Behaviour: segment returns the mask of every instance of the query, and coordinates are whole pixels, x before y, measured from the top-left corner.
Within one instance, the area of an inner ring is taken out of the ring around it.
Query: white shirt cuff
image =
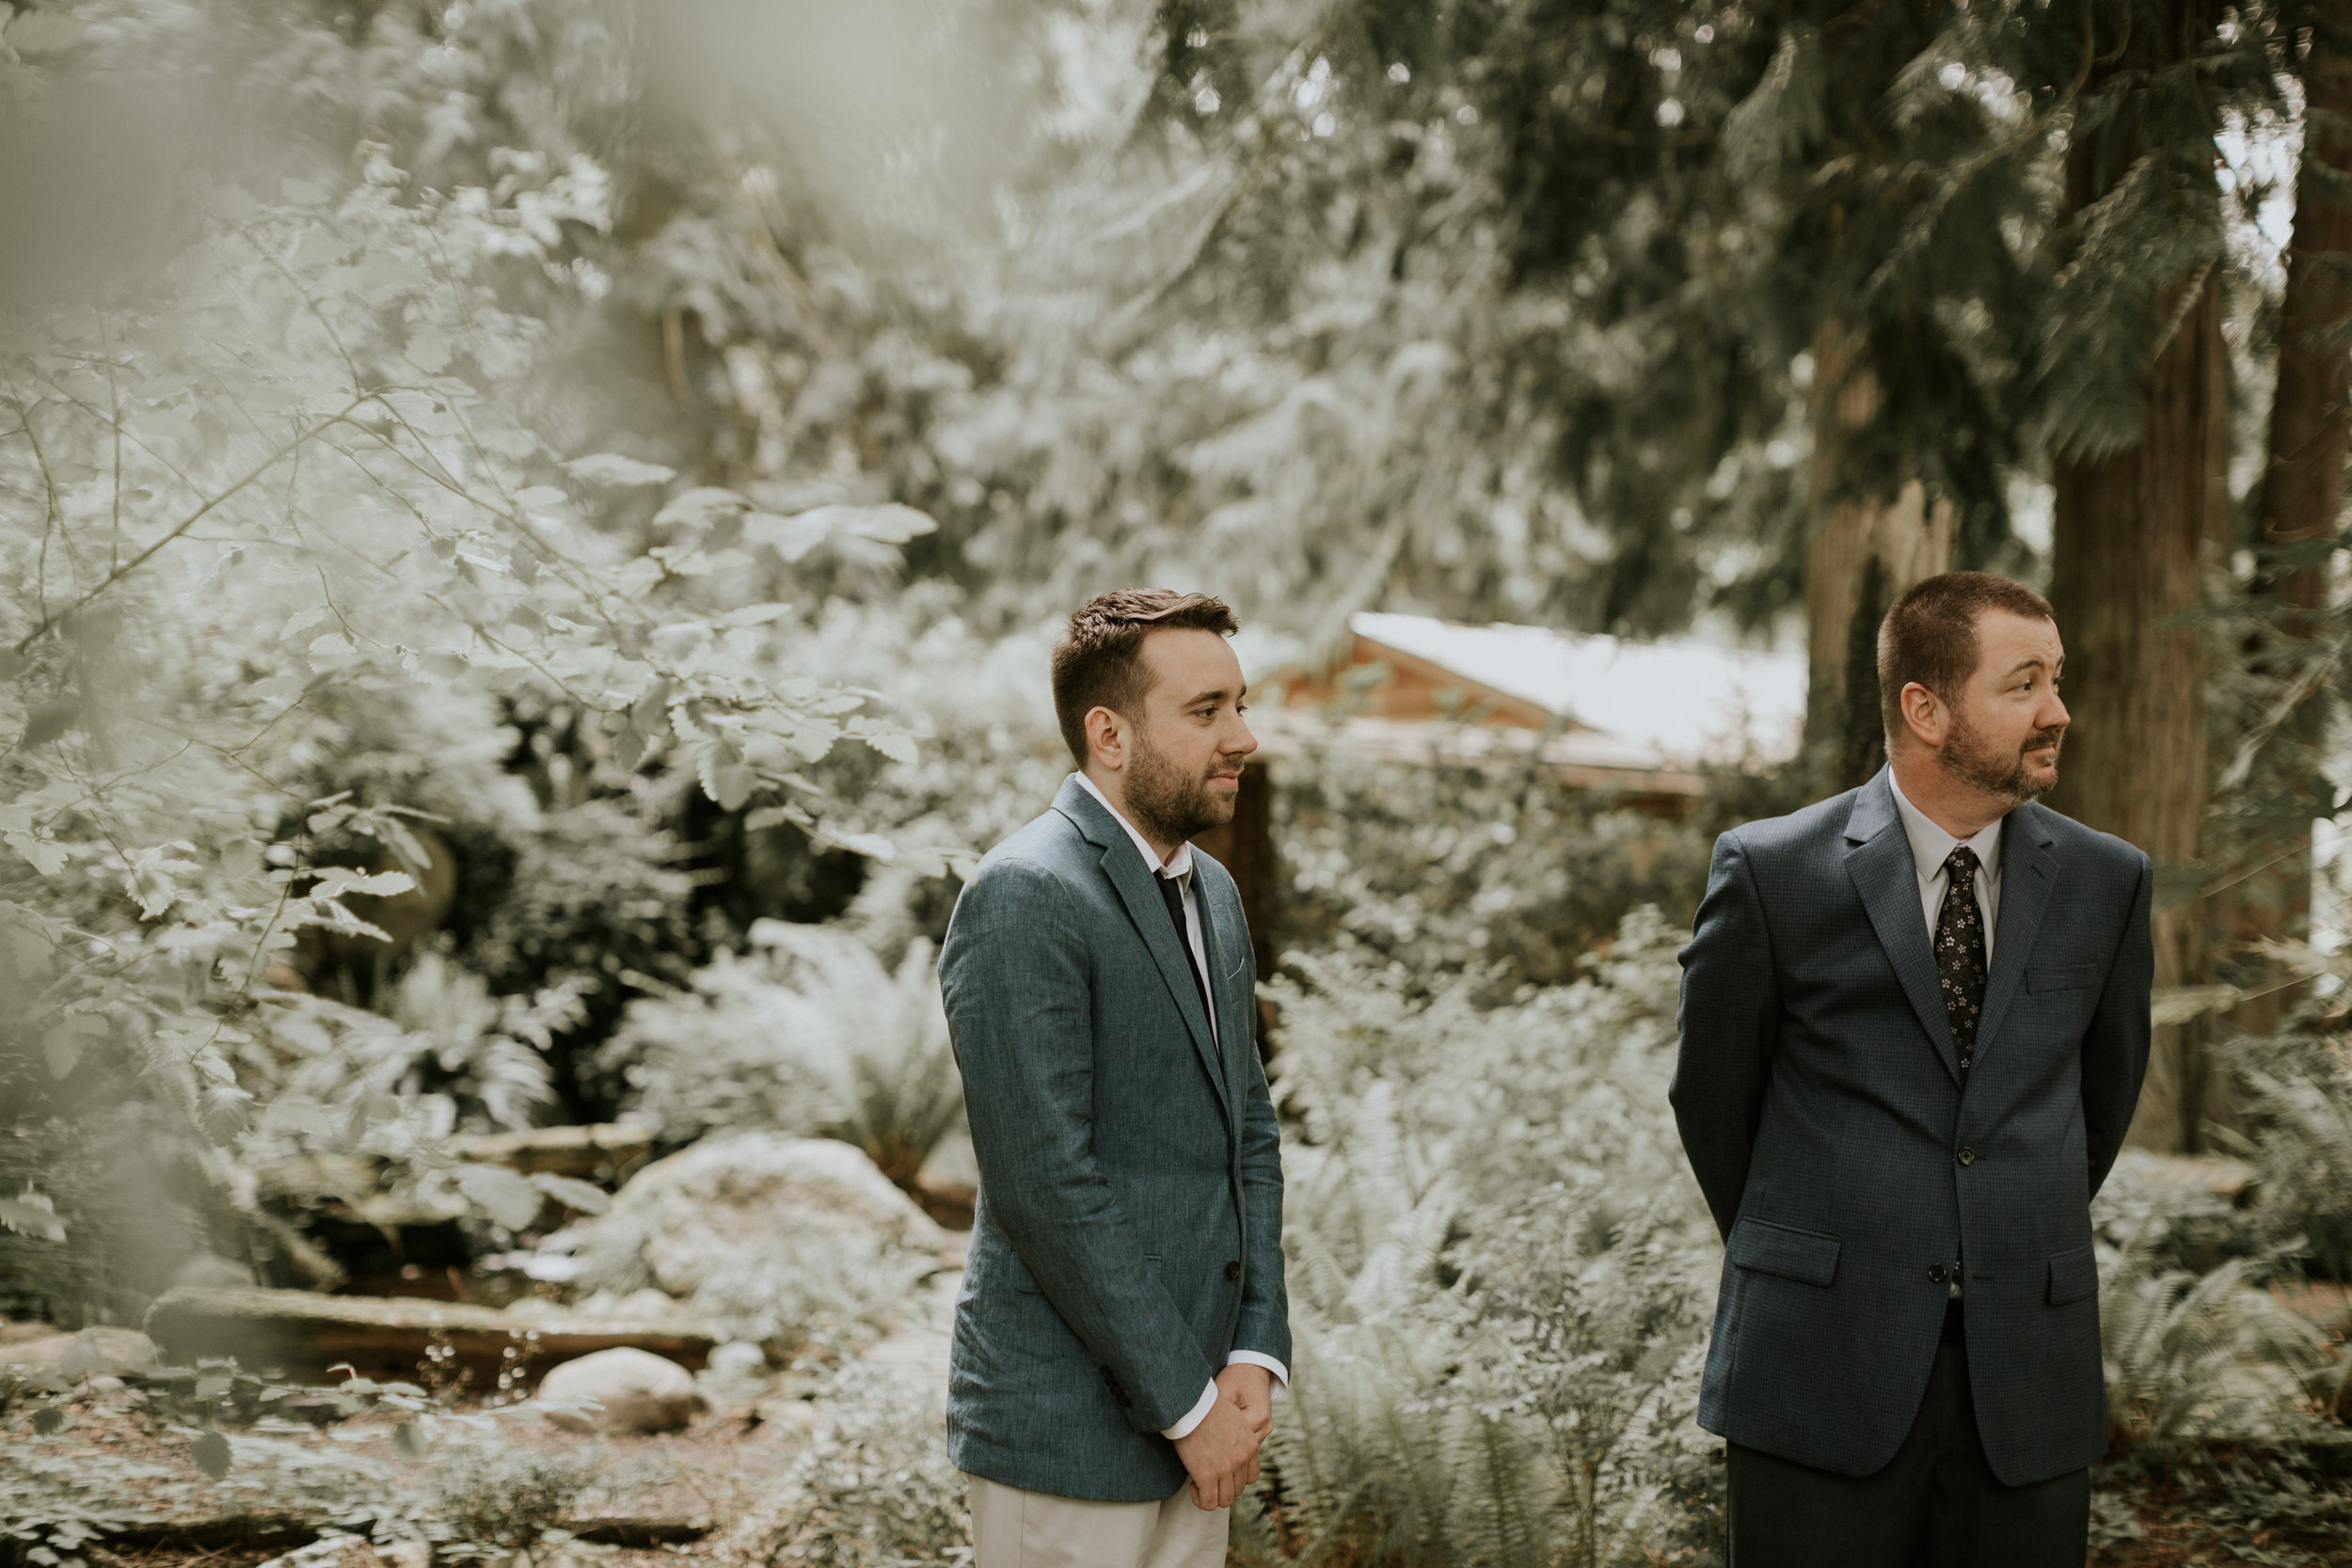
[[[1217,1385],[1212,1380],[1194,1407],[1173,1426],[1163,1430],[1162,1434],[1172,1441],[1185,1437],[1201,1423],[1214,1407],[1218,1395]],[[1287,1367],[1278,1359],[1254,1351],[1237,1350],[1229,1354],[1227,1366],[1247,1364],[1261,1367],[1273,1376],[1276,1392],[1287,1392],[1289,1378]]]
[[[1212,1380],[1194,1407],[1173,1426],[1163,1430],[1162,1434],[1172,1441],[1185,1437],[1202,1422],[1215,1406],[1218,1394],[1216,1384]]]
[[[1289,1381],[1288,1370],[1281,1361],[1269,1355],[1248,1350],[1237,1350],[1229,1354],[1227,1366],[1246,1364],[1263,1368],[1271,1373],[1278,1392],[1287,1392]]]

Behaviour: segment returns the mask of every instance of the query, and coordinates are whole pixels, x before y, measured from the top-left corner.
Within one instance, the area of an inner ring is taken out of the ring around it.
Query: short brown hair
[[[2002,610],[2027,619],[2056,620],[2051,605],[2040,594],[2011,579],[1978,572],[1949,572],[1926,578],[1902,594],[1882,622],[1877,641],[1877,665],[1883,723],[1890,739],[1904,726],[1899,695],[1908,684],[1918,683],[1948,705],[1957,705],[1961,688],[1975,673],[1980,654],[1976,627],[1979,617],[1987,610]]]
[[[1126,589],[1102,594],[1088,602],[1073,616],[1067,630],[1056,642],[1051,658],[1051,684],[1057,720],[1066,745],[1082,768],[1088,758],[1084,717],[1098,705],[1130,717],[1149,689],[1138,650],[1148,633],[1164,627],[1193,628],[1232,636],[1240,623],[1225,601],[1210,595],[1160,589]]]

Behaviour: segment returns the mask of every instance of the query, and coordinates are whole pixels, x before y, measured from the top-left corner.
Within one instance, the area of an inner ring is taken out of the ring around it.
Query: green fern
[[[693,976],[690,992],[635,1002],[623,1032],[605,1052],[606,1065],[625,1071],[635,1091],[628,1111],[681,1143],[712,1131],[755,1128],[841,1138],[863,1148],[884,1173],[904,1186],[962,1118],[962,1099],[929,942],[914,941],[894,971],[857,934],[843,928],[763,920],[753,924],[749,955],[723,954]]]
[[[2237,1259],[2201,1277],[2178,1270],[2153,1270],[2138,1255],[2125,1259],[2106,1283],[2101,1305],[2102,1337],[2111,1435],[2117,1448],[2173,1448],[2196,1440],[2314,1436],[2318,1424],[2304,1397],[2318,1392],[2329,1359],[2324,1338],[2312,1325],[2247,1282],[2255,1263]]]
[[[1590,1568],[1720,1543],[1719,1445],[1692,1426],[1716,1249],[1659,1115],[1672,1045],[1673,940],[1653,911],[1632,915],[1584,980],[1486,1011],[1475,1004],[1483,975],[1444,978],[1416,996],[1402,973],[1343,958],[1292,959],[1299,979],[1273,987],[1284,1011],[1278,1093],[1302,1132],[1286,1153],[1289,1274],[1298,1376],[1263,1452],[1265,1478],[1238,1510],[1233,1560],[1252,1564],[1346,1564],[1350,1568]],[[1647,1205],[1628,1204],[1626,1192],[1657,1194]]]

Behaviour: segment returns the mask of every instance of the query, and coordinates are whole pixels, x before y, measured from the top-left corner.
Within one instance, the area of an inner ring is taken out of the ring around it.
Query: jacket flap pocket
[[[2090,1243],[2051,1256],[2048,1265],[2048,1302],[2055,1307],[2096,1296],[2099,1286],[2095,1252]]]
[[[2048,991],[2089,987],[2099,984],[2102,978],[2102,966],[2095,961],[2068,964],[2028,966],[2026,980],[2028,990],[2035,991]]]
[[[1832,1284],[1842,1244],[1837,1237],[1745,1217],[1736,1224],[1727,1245],[1727,1258],[1736,1266],[1822,1287]]]

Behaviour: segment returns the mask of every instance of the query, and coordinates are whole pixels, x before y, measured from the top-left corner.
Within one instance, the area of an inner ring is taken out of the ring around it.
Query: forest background
[[[2312,854],[2351,798],[2342,531],[2352,323],[2352,17],[2313,0],[1675,5],[1621,0],[882,0],[870,5],[76,1],[0,10],[0,1305],[66,1323],[133,1323],[200,1257],[277,1286],[331,1285],[341,1265],[273,1172],[335,1155],[505,1248],[588,1194],[516,1190],[453,1141],[494,1129],[637,1117],[672,1147],[742,1128],[847,1135],[910,1189],[953,1129],[953,1083],[925,1015],[929,954],[973,858],[1045,802],[1062,770],[1041,675],[1053,624],[1089,593],[1139,581],[1219,592],[1240,610],[1254,671],[1333,656],[1359,609],[1807,650],[1805,752],[1775,771],[1729,769],[1671,827],[1524,769],[1374,765],[1310,748],[1280,777],[1271,1048],[1291,1129],[1307,1383],[1246,1540],[1264,1560],[1570,1560],[1709,1549],[1708,1450],[1686,1408],[1716,1255],[1661,1117],[1673,966],[1713,830],[1850,786],[1878,765],[1870,631],[1907,583],[1951,566],[2006,571],[2047,587],[2067,640],[2073,731],[2057,807],[2143,847],[2160,866],[2158,1050],[2134,1141],[2152,1152],[2229,1151],[2261,1172],[2250,1207],[2131,1185],[2103,1217],[2120,1454],[2262,1440],[2240,1535],[2340,1502],[2343,1359],[2266,1306],[2275,1280],[2352,1278],[2352,1087],[2338,1039],[2344,958],[2312,942]]]

